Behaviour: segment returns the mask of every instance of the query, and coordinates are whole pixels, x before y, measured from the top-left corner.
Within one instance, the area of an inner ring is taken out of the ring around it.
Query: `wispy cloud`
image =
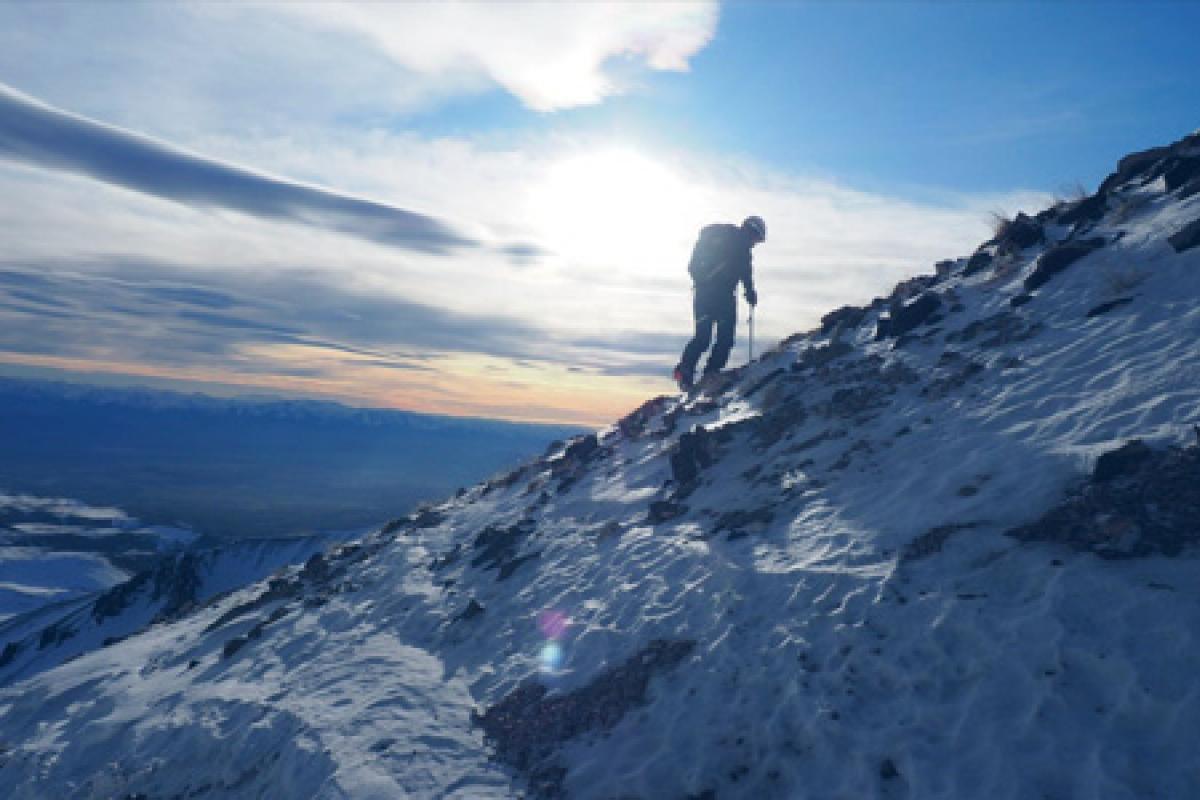
[[[0,274],[0,362],[329,396],[354,402],[442,412],[601,423],[668,385],[664,377],[691,329],[686,258],[699,226],[756,212],[768,218],[772,238],[755,254],[761,294],[757,331],[762,342],[810,327],[835,305],[864,302],[941,258],[967,253],[985,235],[987,210],[997,205],[1029,207],[1037,197],[957,197],[922,203],[855,190],[837,182],[790,175],[738,160],[633,152],[603,142],[541,136],[496,143],[370,130],[301,131],[286,139],[253,136],[219,145],[222,159],[204,159],[172,146],[58,111],[9,90],[0,102],[0,198],[0,219],[5,255]],[[378,233],[377,220],[411,205],[429,210],[412,241]],[[462,220],[506,238],[452,233],[438,219]],[[275,175],[304,175],[310,186],[231,166],[252,163]],[[331,225],[326,196],[349,200]]]
[[[278,178],[181,150],[164,143],[54,108],[0,83],[0,157],[40,167],[77,173],[133,190],[193,206],[224,208],[265,218],[286,220],[325,227],[397,247],[439,254],[480,244],[441,222],[423,214]]]
[[[617,2],[545,3],[444,2],[433,4],[358,2],[337,3],[282,3],[264,7],[300,16],[317,25],[354,33],[373,43],[406,70],[427,76],[481,75],[515,95],[533,110],[550,111],[598,102],[625,89],[612,72],[613,59],[635,61],[652,70],[686,71],[689,59],[706,46],[715,34],[719,4],[713,0],[678,3]]]

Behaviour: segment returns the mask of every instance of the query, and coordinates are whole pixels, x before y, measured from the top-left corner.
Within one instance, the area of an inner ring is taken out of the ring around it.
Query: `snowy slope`
[[[194,543],[198,536],[190,530],[142,523],[117,508],[91,506],[72,499],[39,497],[0,491],[0,629],[14,617],[112,588],[162,557]],[[0,633],[0,649],[5,641]]]
[[[1187,798],[1200,796],[1199,584],[1195,579],[1200,469],[1193,428],[1200,416],[1200,229],[1199,136],[1175,146],[1127,158],[1095,196],[1014,221],[994,242],[864,308],[841,310],[699,396],[658,398],[607,430],[257,585],[0,692],[0,781],[16,797],[604,798]]]
[[[189,548],[163,554],[149,568],[127,575],[97,591],[73,592],[0,622],[0,686],[35,675],[80,655],[114,643],[160,620],[175,617],[210,599],[261,580],[282,567],[302,562],[350,536],[341,532],[321,535],[274,539],[256,539],[218,544],[201,542]],[[23,561],[0,563],[0,569],[24,570],[48,581],[57,574],[58,559],[55,554],[42,552]],[[67,584],[65,574],[57,589]]]

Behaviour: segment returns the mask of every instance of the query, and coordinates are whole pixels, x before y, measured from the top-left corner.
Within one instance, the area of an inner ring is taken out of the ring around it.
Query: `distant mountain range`
[[[549,442],[578,432],[578,428],[439,416],[391,410],[353,408],[329,402],[248,397],[230,399],[153,390],[100,387],[68,383],[0,378],[0,489],[46,497],[72,497],[93,505],[116,506],[149,523],[180,525],[221,537],[272,536],[363,527],[475,482],[506,465],[542,452]]]

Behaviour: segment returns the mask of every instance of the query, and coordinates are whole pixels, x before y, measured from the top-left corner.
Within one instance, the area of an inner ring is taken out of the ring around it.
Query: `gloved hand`
[[[746,288],[744,295],[747,302],[751,307],[756,306],[758,298],[756,290],[752,288]]]

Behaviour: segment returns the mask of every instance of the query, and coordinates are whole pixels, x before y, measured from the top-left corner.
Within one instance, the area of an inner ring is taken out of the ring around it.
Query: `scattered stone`
[[[997,252],[1001,254],[1010,253],[1015,253],[1044,241],[1045,235],[1041,224],[1034,219],[1023,213],[1018,213],[1014,219],[1004,224],[993,241],[997,247]]]
[[[692,430],[680,436],[674,451],[670,457],[671,468],[676,485],[682,489],[693,485],[702,470],[710,466],[715,460],[709,431],[701,426],[695,426]]]
[[[1168,237],[1168,241],[1172,247],[1177,253],[1181,253],[1200,244],[1200,217],[1187,225],[1174,235]]]
[[[1200,543],[1200,528],[1195,523],[1200,517],[1200,446],[1154,450],[1135,440],[1098,460],[1096,473],[1059,505],[1034,522],[1009,531],[1008,535],[1022,541],[1049,541],[1092,552],[1103,558],[1141,557],[1158,553],[1177,557],[1185,547]]]
[[[1031,323],[1022,316],[1012,312],[1004,311],[971,323],[961,330],[947,334],[946,339],[947,343],[965,343],[983,337],[978,346],[982,348],[997,348],[1028,340],[1039,333],[1042,327],[1039,323]]]
[[[473,597],[464,609],[454,619],[455,622],[462,621],[468,621],[477,617],[485,613],[486,608]]]
[[[647,516],[647,522],[652,525],[659,524],[676,518],[684,514],[688,510],[686,505],[669,500],[658,500],[650,503]]]
[[[728,539],[733,540],[747,536],[750,532],[762,529],[773,521],[774,513],[765,507],[752,510],[736,510],[723,513],[719,516],[713,527],[712,532],[714,536],[723,531],[730,531]]]
[[[820,330],[823,335],[828,335],[840,326],[843,330],[857,327],[863,320],[868,312],[866,308],[846,305],[825,315],[821,319],[821,326]]]
[[[13,661],[18,654],[23,650],[23,644],[16,642],[8,642],[0,653],[0,668],[6,666]]]
[[[621,664],[603,671],[585,685],[570,692],[553,694],[542,684],[531,681],[520,686],[482,713],[472,713],[472,721],[483,730],[486,740],[492,744],[499,760],[527,776],[531,796],[541,798],[563,797],[562,779],[566,772],[555,760],[556,751],[567,742],[584,734],[611,730],[629,711],[646,704],[650,679],[675,667],[692,653],[696,644],[693,640],[660,640],[652,641]]]
[[[1153,456],[1153,452],[1141,439],[1134,439],[1117,449],[1103,454],[1098,458],[1093,471],[1092,480],[1096,483],[1102,483],[1122,477],[1133,475]]]
[[[991,265],[994,259],[993,253],[988,249],[984,248],[980,248],[969,258],[965,269],[963,275],[967,277],[971,276],[983,271]]]
[[[881,318],[877,325],[876,337],[877,341],[887,338],[899,337],[928,321],[931,317],[942,305],[941,300],[935,292],[926,292],[910,303],[893,307],[890,312],[890,316]]]
[[[851,353],[854,348],[849,344],[840,341],[817,347],[809,348],[802,353],[793,367],[794,371],[809,368],[819,368],[840,357]]]
[[[1133,301],[1133,297],[1125,297],[1112,300],[1098,305],[1089,310],[1086,314],[1086,318],[1093,318],[1112,311]]]
[[[1077,225],[1098,222],[1107,211],[1107,195],[1096,193],[1074,204],[1058,216],[1057,223],[1064,225]]]
[[[972,522],[970,523],[952,524],[937,526],[920,535],[908,543],[902,550],[900,557],[901,563],[906,563],[922,559],[940,552],[948,539],[956,533],[977,527],[979,523]]]
[[[891,758],[886,758],[882,763],[880,769],[880,777],[884,780],[894,780],[900,776],[894,762]]]
[[[642,435],[653,418],[662,412],[671,398],[667,395],[660,395],[647,401],[617,422],[618,429],[626,439],[635,440]]]
[[[1171,160],[1164,169],[1163,174],[1167,191],[1172,192],[1182,187],[1200,175],[1200,156],[1182,157]]]
[[[386,737],[375,742],[367,748],[372,752],[377,753],[381,753],[391,748],[396,741],[396,739],[390,737]]]
[[[1121,159],[1116,172],[1108,176],[1099,187],[1098,194],[1107,195],[1115,188],[1149,172],[1160,160],[1169,154],[1174,145],[1153,148],[1130,154]]]
[[[1069,241],[1046,250],[1038,259],[1035,269],[1024,281],[1025,290],[1031,291],[1041,287],[1052,278],[1083,257],[1103,247],[1107,242],[1102,236],[1089,239],[1076,241]]]
[[[539,557],[541,553],[533,553],[523,556],[517,556],[520,545],[527,535],[534,531],[537,525],[533,520],[525,519],[506,527],[490,525],[478,534],[473,543],[475,549],[481,551],[471,562],[472,566],[480,567],[486,570],[498,569],[497,580],[506,580],[521,564]]]
[[[778,378],[787,372],[782,368],[777,368],[769,373],[746,389],[742,394],[743,399],[747,399],[770,384]]]

